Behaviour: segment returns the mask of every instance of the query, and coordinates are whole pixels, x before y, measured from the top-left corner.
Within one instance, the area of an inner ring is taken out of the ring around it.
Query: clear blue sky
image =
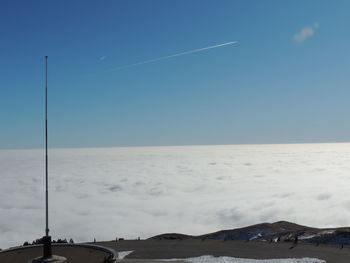
[[[30,1],[2,0],[0,8],[0,70],[0,148],[27,148],[44,147],[44,56],[49,55],[49,139],[51,147],[87,147],[156,145],[319,142],[350,141],[350,47],[349,20],[350,1],[324,1],[214,0],[151,0],[147,1],[129,0],[92,1],[82,0]],[[112,69],[146,60],[219,44],[238,40],[238,45],[226,46],[114,71]]]

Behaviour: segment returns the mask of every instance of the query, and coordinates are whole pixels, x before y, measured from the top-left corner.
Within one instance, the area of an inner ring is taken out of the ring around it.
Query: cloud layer
[[[333,227],[350,225],[350,198],[347,187],[350,182],[350,144],[303,144],[293,145],[190,146],[183,147],[108,148],[104,149],[58,149],[50,151],[50,227],[53,238],[72,237],[75,241],[110,240],[116,237],[135,238],[145,238],[165,232],[178,232],[192,234],[201,234],[222,229],[228,229],[268,221],[286,220],[317,227]],[[44,152],[40,150],[1,150],[0,155],[0,247],[5,248],[38,238],[44,234]]]

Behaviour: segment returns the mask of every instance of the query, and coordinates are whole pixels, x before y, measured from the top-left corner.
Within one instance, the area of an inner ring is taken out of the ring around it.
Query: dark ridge
[[[315,228],[312,228],[285,221],[280,221],[275,223],[262,223],[245,227],[234,229],[227,230],[223,230],[199,236],[198,238],[206,239],[223,240],[248,240],[254,238],[262,237],[268,235],[274,236],[278,233],[279,234],[285,233],[285,234],[303,231],[307,231],[316,230]]]
[[[166,234],[162,234],[149,238],[151,240],[181,240],[190,239],[194,237],[190,235],[181,234],[177,233],[164,233]]]
[[[345,245],[350,244],[350,227],[334,228],[315,228],[301,225],[285,221],[279,221],[274,223],[262,223],[240,228],[226,230],[222,230],[215,232],[197,236],[173,233],[168,233],[155,236],[149,239],[168,240],[180,240],[191,239],[212,240],[221,240],[225,241],[230,240],[243,240],[247,241],[254,240],[259,241],[280,242],[278,241],[294,242],[298,241],[312,243],[335,244]]]

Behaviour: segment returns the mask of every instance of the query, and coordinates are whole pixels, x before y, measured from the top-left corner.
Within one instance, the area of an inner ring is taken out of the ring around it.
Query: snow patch
[[[259,232],[258,234],[250,238],[249,240],[253,240],[259,238],[263,237],[262,236],[261,232],[260,234]]]
[[[304,234],[299,236],[298,238],[301,240],[312,239],[310,238],[319,237],[325,235],[330,235],[335,233],[335,230],[326,230],[319,232],[315,234]]]
[[[326,230],[319,232],[318,235],[329,235],[335,233],[335,230]]]
[[[318,235],[312,234],[304,234],[300,236],[299,235],[298,239],[303,240],[314,238],[314,237]]]
[[[295,258],[273,259],[248,259],[244,258],[224,257],[215,257],[210,255],[206,255],[204,256],[197,257],[182,259],[162,259],[162,261],[184,261],[194,263],[326,263],[326,261],[314,258]]]
[[[134,251],[120,251],[122,252],[118,252],[118,259],[123,259],[128,255],[132,253]]]

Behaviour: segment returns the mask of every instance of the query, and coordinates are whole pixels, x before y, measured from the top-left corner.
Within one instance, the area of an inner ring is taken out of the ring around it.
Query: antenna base
[[[46,259],[41,257],[33,259],[31,262],[32,263],[61,263],[66,262],[67,259],[66,258],[54,255],[50,258],[46,258]]]
[[[43,256],[44,260],[46,258],[51,258],[52,256],[52,251],[51,240],[51,236],[44,236],[43,239]]]
[[[64,257],[59,256],[55,255],[52,255],[52,251],[51,236],[45,236],[42,238],[43,242],[43,256],[41,257],[36,258],[31,261],[28,262],[33,263],[61,263],[66,262],[67,259]]]

